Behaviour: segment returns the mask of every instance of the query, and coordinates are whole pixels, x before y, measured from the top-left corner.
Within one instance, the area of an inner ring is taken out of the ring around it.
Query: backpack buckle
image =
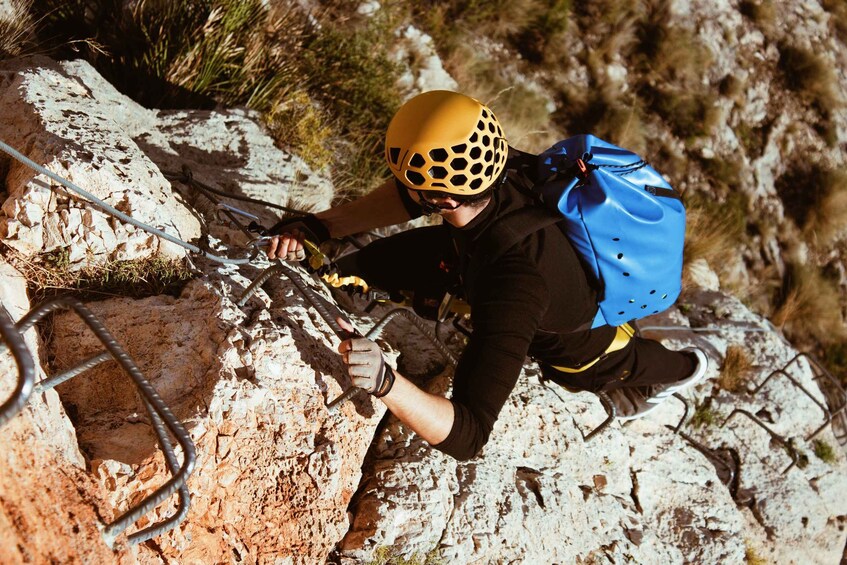
[[[577,158],[575,163],[579,171],[577,174],[583,181],[586,180],[588,172],[588,167],[585,162],[581,158]]]

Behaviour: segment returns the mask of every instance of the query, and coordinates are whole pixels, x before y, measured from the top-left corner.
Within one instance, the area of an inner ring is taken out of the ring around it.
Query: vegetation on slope
[[[491,104],[507,127],[512,141],[524,149],[540,150],[554,139],[587,131],[640,152],[684,190],[690,217],[686,259],[706,258],[725,283],[757,309],[771,316],[798,344],[819,345],[836,366],[847,341],[844,330],[844,291],[838,287],[831,256],[843,243],[843,227],[847,222],[845,171],[832,169],[819,155],[788,155],[785,171],[775,183],[789,217],[782,222],[755,211],[742,189],[752,175],[746,165],[764,153],[776,115],[787,105],[797,109],[808,107],[810,131],[827,145],[836,142],[833,115],[844,106],[836,75],[824,54],[811,51],[782,32],[773,0],[743,0],[739,6],[745,25],[759,30],[778,55],[756,67],[784,88],[762,121],[747,123],[742,112],[747,101],[747,79],[717,65],[694,28],[674,16],[665,0],[598,0],[577,6],[568,0],[435,0],[426,3],[386,0],[372,17],[356,13],[357,4],[336,0],[315,0],[309,13],[297,0],[206,0],[168,1],[16,0],[17,21],[0,23],[0,48],[4,57],[36,51],[59,57],[84,57],[122,91],[150,107],[206,108],[241,105],[259,110],[280,145],[303,156],[312,166],[329,168],[344,199],[368,190],[387,175],[381,160],[383,131],[404,94],[394,86],[402,69],[391,57],[395,31],[410,23],[429,32],[445,65],[462,90]],[[741,146],[734,155],[707,155],[702,149],[719,128],[731,127]],[[842,1],[822,0],[834,36],[844,42],[847,17]],[[768,238],[783,244],[786,264],[751,259]],[[739,268],[750,271],[757,283],[744,286],[736,277]],[[549,99],[556,104],[552,115],[547,108]],[[532,77],[528,84],[515,76]]]

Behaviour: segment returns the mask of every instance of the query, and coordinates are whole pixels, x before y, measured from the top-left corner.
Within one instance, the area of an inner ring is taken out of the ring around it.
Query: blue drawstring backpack
[[[680,293],[685,229],[685,210],[680,196],[661,175],[636,154],[590,135],[578,135],[559,142],[538,157],[537,179],[548,179],[536,186],[546,205],[557,210],[565,218],[564,229],[578,253],[582,256],[603,290],[593,328],[608,323],[614,326],[660,312],[672,305]]]
[[[607,324],[615,326],[663,311],[673,304],[680,292],[685,228],[685,210],[679,194],[650,166],[636,154],[590,135],[578,135],[559,142],[536,157],[521,153],[517,159],[528,177],[535,179],[533,191],[540,196],[544,206],[517,211],[515,220],[500,219],[494,234],[497,250],[485,258],[490,261],[533,232],[559,222],[588,269],[599,284],[598,311],[592,323],[592,328]]]

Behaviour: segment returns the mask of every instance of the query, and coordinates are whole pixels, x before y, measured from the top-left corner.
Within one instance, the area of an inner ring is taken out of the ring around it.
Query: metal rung
[[[9,343],[18,364],[20,376],[16,392],[0,409],[0,424],[21,410],[33,391],[47,390],[78,375],[103,362],[114,359],[134,383],[146,407],[171,474],[172,478],[105,528],[101,534],[109,547],[113,546],[115,539],[131,525],[165,501],[175,492],[179,492],[179,505],[174,515],[141,531],[128,535],[128,542],[135,545],[172,529],[185,519],[190,505],[190,495],[185,484],[196,463],[195,447],[188,433],[130,357],[96,316],[76,298],[65,297],[52,300],[32,310],[14,326],[4,308],[0,307],[0,330],[5,341]],[[34,365],[32,357],[23,340],[23,335],[47,315],[62,310],[73,310],[105,347],[105,351],[86,360],[69,370],[45,379],[34,387]],[[167,432],[173,435],[183,452],[183,465],[179,465],[173,446]]]
[[[786,473],[798,463],[799,457],[795,448],[782,436],[775,432],[757,417],[753,414],[746,410],[735,408],[719,427],[724,428],[730,420],[737,414],[745,416],[767,432],[773,440],[780,444],[786,451],[792,460],[791,464],[782,471],[782,475]]]
[[[797,388],[801,391],[823,412],[824,418],[824,422],[814,431],[805,438],[807,442],[816,436],[830,424],[832,420],[832,415],[828,407],[812,395],[796,378],[789,374],[788,368],[802,357],[812,358],[804,353],[799,353],[788,362],[783,368],[774,370],[757,386],[752,391],[753,395],[757,395],[769,381],[777,376],[783,376]],[[844,406],[839,409],[843,410]]]
[[[32,356],[24,340],[23,332],[18,331],[14,322],[5,307],[0,303],[0,334],[5,344],[0,351],[8,347],[17,365],[18,373],[15,387],[10,397],[0,405],[0,428],[22,410],[33,390],[35,378],[35,364]]]

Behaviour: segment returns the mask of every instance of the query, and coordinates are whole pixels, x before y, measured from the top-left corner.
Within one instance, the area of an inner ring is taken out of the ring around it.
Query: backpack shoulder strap
[[[563,220],[562,216],[541,206],[529,206],[510,212],[499,219],[487,230],[482,243],[474,252],[470,265],[470,272],[476,272],[499,259],[503,254],[533,233]]]

